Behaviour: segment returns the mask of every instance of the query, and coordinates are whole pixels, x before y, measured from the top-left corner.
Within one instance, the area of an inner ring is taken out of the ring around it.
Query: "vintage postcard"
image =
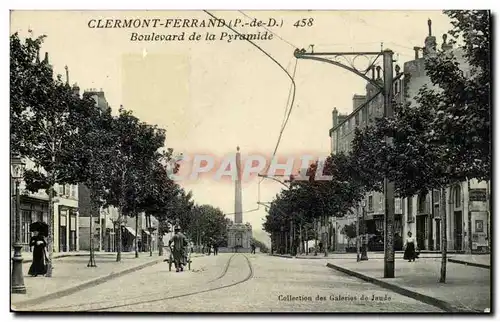
[[[491,161],[491,18],[488,10],[384,11],[252,10],[132,11],[43,11],[11,10],[10,20],[11,310],[17,312],[287,312],[414,313],[491,312]]]

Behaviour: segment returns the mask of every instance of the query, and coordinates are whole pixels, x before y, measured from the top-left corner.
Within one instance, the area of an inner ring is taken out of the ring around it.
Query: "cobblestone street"
[[[259,254],[255,255],[243,254],[222,254],[216,257],[212,256],[194,258],[192,270],[181,273],[169,272],[167,263],[161,263],[62,298],[52,300],[29,308],[36,311],[99,311],[154,312],[308,312],[316,311],[329,312],[440,312],[437,308],[337,272],[326,267],[322,261],[312,260],[293,260]],[[361,300],[362,295],[367,298]],[[373,300],[374,295],[378,300]]]

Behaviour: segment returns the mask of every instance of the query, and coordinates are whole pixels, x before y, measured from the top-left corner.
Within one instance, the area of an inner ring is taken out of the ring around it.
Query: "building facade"
[[[489,250],[490,241],[489,191],[489,184],[475,180],[468,182],[462,182],[446,188],[447,236],[447,249],[457,251],[482,251]],[[395,196],[395,247],[398,251],[402,246],[402,242],[409,231],[415,236],[419,250],[441,250],[441,233],[440,191],[434,191],[426,194],[402,199]],[[332,154],[350,151],[354,135],[354,129],[372,124],[376,118],[383,117],[383,96],[378,94],[375,98],[376,87],[369,83],[366,87],[366,95],[353,95],[353,111],[348,115],[341,115],[335,108],[332,113],[333,126],[329,133]],[[395,82],[393,86],[394,101],[401,103],[409,102],[414,104],[414,98],[422,86],[434,87],[425,70],[425,56],[436,54],[436,37],[432,36],[431,24],[429,20],[429,34],[425,39],[425,47],[415,47],[415,59],[404,64],[404,78]],[[365,215],[368,233],[373,242],[367,246],[372,250],[383,250],[383,241],[384,221],[384,193],[371,192],[366,195]],[[328,245],[331,250],[345,251],[347,238],[342,233],[342,228],[356,220],[357,215],[340,218],[331,218],[327,226],[323,225],[321,229],[323,233],[332,228],[334,237],[330,239]],[[452,50],[467,78],[470,71],[460,50],[453,50],[452,45],[446,41],[446,36],[443,37],[442,49],[446,51]],[[372,69],[372,79],[382,82],[379,69]],[[423,51],[423,57],[419,57],[419,51]],[[361,210],[355,212],[361,215]]]
[[[53,235],[53,252],[70,252],[79,250],[78,236],[79,232],[78,221],[79,216],[78,209],[78,191],[76,185],[65,185],[55,184],[56,195],[53,200],[54,206],[52,215]],[[20,198],[20,207],[21,221],[20,225],[21,233],[21,241],[24,245],[24,252],[32,252],[29,246],[29,242],[32,235],[30,228],[31,224],[39,221],[47,223],[49,214],[48,211],[48,196],[44,190],[40,190],[35,193],[32,193],[26,190],[26,186],[24,180],[19,184]],[[11,211],[12,237],[15,237],[15,225],[16,207],[14,201]],[[26,169],[32,170],[37,169],[36,165],[25,157],[23,160],[26,164]],[[12,190],[12,197],[16,192]],[[44,171],[39,169],[37,171]]]

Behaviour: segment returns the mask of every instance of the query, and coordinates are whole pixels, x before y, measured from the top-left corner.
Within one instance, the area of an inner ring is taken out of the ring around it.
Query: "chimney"
[[[414,46],[413,49],[415,53],[415,60],[419,59],[419,52],[421,49],[420,47],[416,46]]]
[[[47,51],[45,54],[44,63],[49,64],[49,56]]]
[[[441,47],[443,51],[448,51],[452,49],[453,47],[453,45],[452,44],[447,42],[447,34],[443,34],[443,43]]]
[[[428,21],[428,29],[429,33],[425,40],[425,46],[424,55],[432,55],[436,53],[436,47],[437,43],[436,41],[436,37],[432,36],[432,22],[429,18]]]
[[[366,96],[360,95],[355,94],[353,97],[353,111],[355,110],[364,103],[365,103],[366,99]]]
[[[338,112],[336,108],[334,107],[333,111],[332,112],[332,117],[333,127],[335,127],[338,123]]]
[[[372,72],[372,80],[375,80],[375,66],[372,66],[371,70]]]
[[[66,84],[69,85],[69,72],[67,64],[65,67],[66,75]]]
[[[80,89],[78,85],[76,84],[78,83],[74,83],[72,87],[73,94],[77,96],[80,96]]]

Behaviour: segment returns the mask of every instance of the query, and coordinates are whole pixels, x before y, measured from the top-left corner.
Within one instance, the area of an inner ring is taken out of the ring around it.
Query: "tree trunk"
[[[89,249],[90,247],[89,256],[89,261],[87,267],[96,267],[95,261],[94,246],[94,241],[93,220],[93,212],[97,210],[99,210],[98,209],[94,201],[95,199],[96,198],[91,195],[90,205],[89,222]]]
[[[315,248],[314,255],[317,256],[318,239],[318,231],[317,227],[318,228],[317,220],[315,217],[314,222],[314,234],[315,244]]]
[[[359,214],[357,214],[356,225],[356,247],[357,257],[357,261],[360,261],[360,239],[359,220]]]
[[[468,238],[468,250],[472,255],[472,217],[470,197],[470,192],[471,188],[470,181],[471,180],[467,179],[467,192],[468,198],[467,202],[468,208],[468,232],[467,230]],[[465,196],[465,193],[462,194]]]
[[[324,254],[326,258],[328,256],[328,252],[329,236],[329,230],[327,229],[329,220],[328,216],[325,216],[324,219],[324,224],[322,229],[326,232],[325,233],[321,233],[324,235],[323,240]]]
[[[487,221],[486,223],[487,227],[486,231],[487,235],[488,246],[488,250],[491,254],[491,228],[490,217],[491,211],[490,206],[491,208],[490,197],[490,181],[488,180],[486,180],[487,188],[486,186],[487,191],[486,195],[487,213]]]
[[[159,256],[163,256],[163,230],[161,224],[159,224],[158,231],[158,246]]]
[[[139,257],[138,248],[138,218],[139,214],[137,212],[135,215],[135,238],[134,242],[135,254],[135,258],[137,258]]]
[[[441,204],[440,210],[442,214],[441,218],[442,236],[442,252],[441,271],[439,283],[446,283],[446,275],[447,253],[447,226],[446,203],[446,188],[441,188],[441,196],[440,200]],[[450,194],[450,202],[451,200],[451,192]]]
[[[309,242],[308,229],[310,227],[306,226],[305,233],[306,238],[305,243],[305,254],[308,255],[309,253],[308,240]]]
[[[153,238],[152,238],[153,236],[151,235],[152,231],[149,231],[150,234],[148,236],[149,241],[148,244],[149,242],[149,247],[150,257],[152,257],[152,242]]]
[[[304,253],[304,243],[303,236],[302,232],[303,228],[302,222],[299,227],[299,232],[300,246],[300,250],[299,250],[301,254]]]
[[[117,246],[116,244],[117,250],[117,256],[116,261],[119,262],[121,261],[121,257],[122,243],[121,223],[123,216],[123,208],[120,206],[118,209],[118,229],[117,234],[118,232],[117,242]]]
[[[47,246],[48,255],[47,270],[46,277],[52,277],[53,265],[52,266],[53,252],[53,246],[54,226],[53,222],[54,214],[54,207],[53,192],[54,186],[53,184],[48,187],[48,210],[47,223],[48,227]]]

